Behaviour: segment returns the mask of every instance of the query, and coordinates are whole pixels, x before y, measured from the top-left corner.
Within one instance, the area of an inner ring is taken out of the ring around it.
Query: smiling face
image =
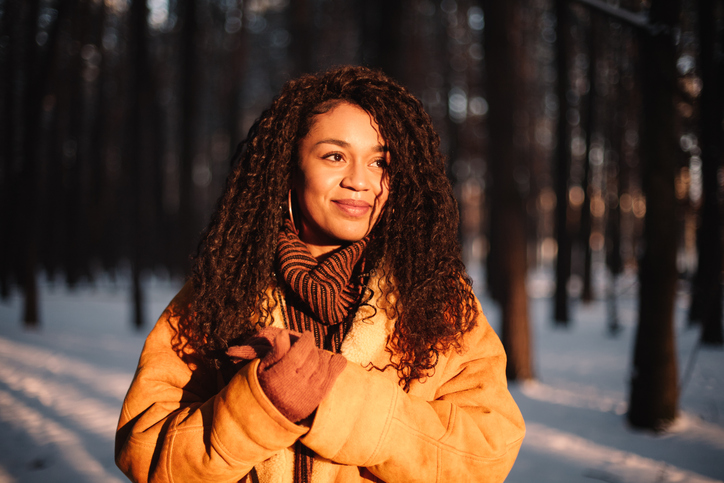
[[[305,243],[313,256],[319,257],[347,243],[360,240],[370,232],[382,211],[388,196],[386,168],[390,158],[376,123],[367,112],[355,105],[342,101],[327,112],[315,116],[310,132],[300,141],[298,167],[293,183],[301,213],[301,220],[297,221],[300,239]]]

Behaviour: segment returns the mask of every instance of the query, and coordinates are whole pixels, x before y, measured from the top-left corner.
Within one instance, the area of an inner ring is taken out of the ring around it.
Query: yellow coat
[[[261,389],[256,374],[258,358],[242,368],[226,382],[221,372],[203,368],[192,354],[180,358],[171,345],[177,321],[170,308],[185,305],[192,292],[187,284],[173,300],[147,338],[134,379],[123,404],[116,437],[116,463],[132,481],[165,483],[228,482],[292,483],[294,457],[291,447],[298,438],[317,454],[313,466],[312,483],[411,482],[503,482],[514,462],[525,433],[523,418],[508,391],[505,376],[506,357],[502,345],[480,310],[476,328],[464,336],[465,350],[441,355],[433,375],[422,381],[414,381],[407,393],[399,386],[396,370],[364,369],[371,362],[381,368],[391,359],[385,344],[395,325],[383,309],[390,295],[375,297],[376,314],[360,309],[340,351],[349,362],[317,410],[311,428],[291,423],[275,408]],[[282,326],[281,307],[277,303],[272,325]]]

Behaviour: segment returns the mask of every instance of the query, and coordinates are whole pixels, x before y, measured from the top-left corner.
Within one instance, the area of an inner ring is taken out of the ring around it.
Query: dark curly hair
[[[388,317],[399,317],[389,345],[400,360],[394,364],[404,388],[408,388],[411,381],[431,374],[441,353],[462,348],[462,335],[474,327],[477,309],[470,282],[461,259],[458,238],[458,210],[439,150],[439,138],[420,102],[404,88],[380,72],[363,67],[343,66],[318,75],[306,75],[286,83],[281,93],[254,124],[235,154],[234,165],[211,221],[200,242],[191,277],[194,297],[179,323],[179,333],[190,347],[209,363],[221,367],[228,363],[223,354],[231,343],[243,340],[265,325],[274,303],[267,290],[276,283],[273,273],[278,236],[285,220],[286,198],[297,163],[297,146],[311,128],[315,116],[330,109],[339,102],[349,102],[367,111],[377,123],[390,153],[391,162],[388,168],[389,198],[371,235],[365,256],[375,265],[389,286],[395,287],[397,302]]]

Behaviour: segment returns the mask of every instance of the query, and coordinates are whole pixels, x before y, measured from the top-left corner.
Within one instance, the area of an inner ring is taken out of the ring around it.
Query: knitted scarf
[[[310,253],[306,246],[298,237],[291,223],[288,219],[284,228],[280,234],[276,257],[277,271],[283,291],[285,326],[298,332],[309,331],[313,332],[317,347],[337,353],[340,349],[344,336],[349,328],[364,291],[367,275],[363,273],[365,262],[362,256],[367,243],[366,238],[335,251],[320,263]],[[310,481],[314,452],[297,440],[295,447],[294,482],[305,483]]]

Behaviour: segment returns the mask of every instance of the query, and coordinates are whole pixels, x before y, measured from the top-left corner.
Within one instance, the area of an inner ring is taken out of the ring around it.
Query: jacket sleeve
[[[265,396],[256,377],[257,360],[245,365],[219,392],[218,372],[204,369],[194,362],[193,354],[180,355],[172,348],[172,338],[175,333],[174,318],[170,309],[187,295],[189,290],[186,286],[166,310],[146,340],[133,381],[124,401],[116,435],[115,452],[117,466],[134,482],[154,482],[239,481],[253,466],[294,443],[308,429],[289,422]]]
[[[452,354],[445,365],[442,380],[432,402],[409,394],[378,371],[369,371],[355,364],[349,363],[328,396],[319,407],[312,428],[302,439],[303,443],[320,455],[339,464],[363,466],[385,482],[439,482],[456,481],[503,482],[515,460],[525,432],[523,419],[507,388],[505,373],[506,356],[497,336],[480,311],[478,326],[465,337],[466,353]]]

